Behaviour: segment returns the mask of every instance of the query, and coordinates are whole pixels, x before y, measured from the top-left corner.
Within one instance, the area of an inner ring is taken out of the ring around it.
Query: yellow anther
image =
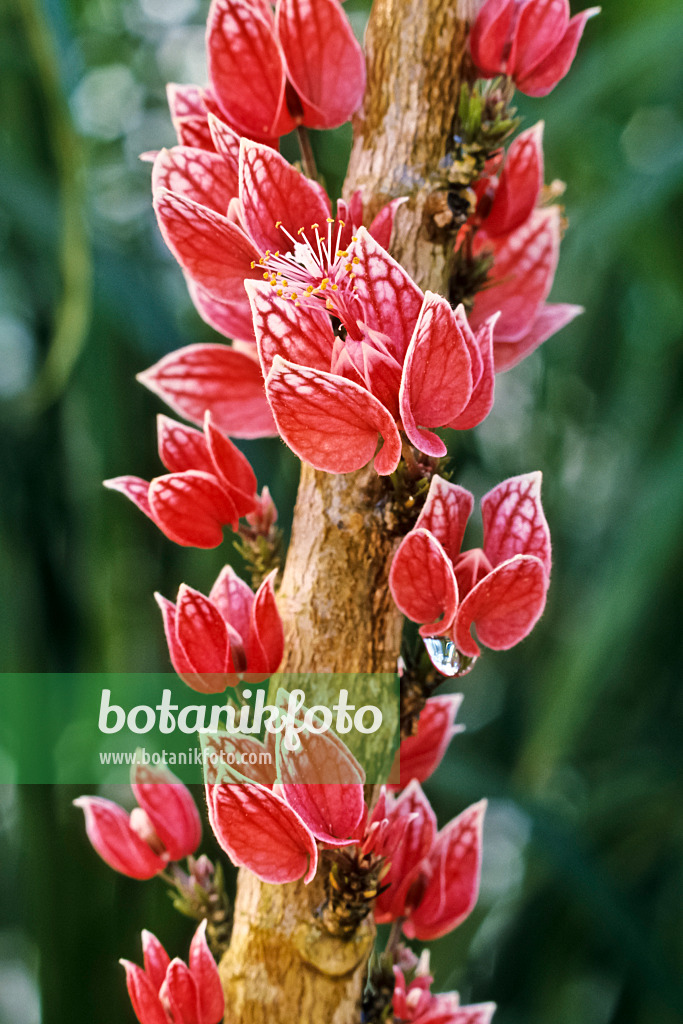
[[[358,236],[352,236],[352,242],[357,242],[358,240]]]
[[[339,225],[343,228],[345,225],[345,221],[340,219],[339,221]]]
[[[339,257],[344,258],[348,257],[348,250],[338,250],[336,254],[338,258]]]
[[[326,309],[330,310],[330,312],[334,308],[332,303],[329,297],[326,301]]]
[[[251,269],[255,269],[256,263],[255,261],[251,261],[250,266]]]
[[[319,224],[317,223],[313,223],[311,226],[311,230],[316,230],[319,228]]]
[[[292,292],[290,297],[292,300],[296,300],[297,298],[297,294],[296,292]]]
[[[338,290],[338,285],[336,284],[332,284],[331,287],[332,290]]]
[[[278,290],[277,288],[276,294],[279,296],[277,297],[282,297],[283,295],[283,290],[284,289],[280,288]]]
[[[360,261],[358,257],[353,257],[352,262],[355,265],[359,264]]]
[[[334,218],[330,217],[327,217],[326,220],[327,223],[330,224],[334,223]]]
[[[278,229],[281,227],[283,221],[279,220],[275,222],[275,226],[277,230]]]
[[[305,229],[303,227],[303,226],[298,229],[297,234],[302,235],[305,233]]]
[[[266,271],[266,272],[263,273],[263,279],[267,281],[271,280],[270,279],[270,273]]]

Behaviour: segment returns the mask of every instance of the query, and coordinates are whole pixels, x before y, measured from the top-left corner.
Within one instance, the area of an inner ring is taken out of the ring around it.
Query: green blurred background
[[[555,554],[548,612],[530,639],[510,654],[487,654],[463,683],[465,732],[428,788],[443,823],[473,799],[490,796],[481,900],[468,923],[432,947],[437,989],[459,988],[464,1000],[496,999],[498,1024],[666,1024],[683,1019],[683,699],[680,688],[683,467],[681,404],[683,105],[683,17],[679,0],[606,0],[601,18],[591,21],[572,73],[548,99],[519,102],[527,124],[546,119],[547,180],[564,178],[570,225],[552,298],[585,304],[585,315],[498,382],[497,406],[483,426],[453,447],[457,480],[480,494],[505,476],[541,467]],[[151,214],[148,168],[136,154],[173,142],[164,96],[165,81],[204,82],[203,25],[206,0],[5,0],[0,7],[0,389],[2,420],[0,671],[148,671],[168,668],[153,590],[172,596],[181,580],[205,589],[231,551],[199,552],[176,548],[119,496],[103,491],[101,479],[124,472],[155,475],[154,415],[161,405],[134,381],[134,374],[179,345],[213,337],[191,308],[179,270],[162,245]],[[117,958],[139,959],[139,930],[154,929],[174,955],[185,955],[193,926],[173,913],[159,883],[137,883],[112,874],[89,849],[70,789],[2,786],[0,792],[0,1020],[4,1024],[120,1023],[133,1020]],[[297,463],[277,440],[244,445],[262,482],[270,483],[287,526],[295,494]],[[351,140],[348,129],[313,140],[333,192]],[[361,33],[369,5],[351,0],[346,6]]]

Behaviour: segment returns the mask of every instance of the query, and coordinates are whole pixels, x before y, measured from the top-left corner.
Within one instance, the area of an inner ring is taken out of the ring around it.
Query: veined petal
[[[206,548],[217,547],[223,540],[223,526],[237,527],[239,517],[234,502],[228,492],[213,474],[191,470],[157,477],[151,481],[149,492],[150,503],[156,523],[169,539],[183,546]]]
[[[256,507],[256,499],[257,483],[255,474],[246,456],[227,438],[213,424],[210,411],[205,413],[204,431],[215,474],[228,491],[239,516],[252,512]]]
[[[197,986],[200,1008],[200,1024],[218,1024],[222,1021],[225,1009],[225,1002],[224,995],[217,966],[211,953],[206,940],[207,922],[205,918],[198,927],[191,942],[189,954],[189,970]]]
[[[374,239],[365,228],[360,227],[348,251],[354,279],[355,294],[362,304],[365,322],[367,326],[387,336],[391,346],[391,354],[402,363],[409,344],[423,304],[424,295],[406,272]]]
[[[202,425],[206,409],[210,409],[215,425],[231,436],[249,438],[277,435],[277,431],[266,398],[261,370],[257,359],[223,345],[197,344],[187,346],[169,354],[148,370],[138,376],[138,380],[158,395],[175,411],[196,424]]]
[[[478,70],[486,77],[493,77],[506,69],[504,56],[506,44],[510,39],[516,15],[516,0],[487,0],[480,9],[471,30],[469,42],[472,58]]]
[[[470,492],[460,486],[447,481],[436,474],[432,478],[426,501],[416,523],[416,527],[428,531],[440,542],[450,562],[454,564],[460,552],[467,523],[473,509],[474,499]]]
[[[207,26],[207,45],[210,81],[218,103],[230,121],[248,135],[279,136],[292,130],[294,123],[286,108],[285,97],[286,76],[281,50],[275,35],[273,22],[263,5],[256,5],[250,0],[212,0]]]
[[[237,195],[238,187],[238,180],[228,163],[220,154],[186,146],[176,146],[170,149],[162,149],[156,157],[152,172],[152,187],[153,193],[163,189],[182,196],[212,210],[225,215],[231,198]]]
[[[391,786],[392,789],[405,787],[413,778],[422,783],[431,776],[441,762],[451,740],[454,735],[464,730],[464,725],[454,725],[454,721],[463,698],[463,694],[450,694],[439,697],[429,698],[419,716],[416,734],[407,737],[401,742],[398,755],[400,771],[400,787]]]
[[[234,299],[239,296],[234,287],[246,278],[256,276],[251,264],[259,259],[259,253],[245,233],[224,216],[207,207],[164,189],[159,189],[154,196],[154,204],[160,229],[166,243],[177,260],[196,282],[220,300]]]
[[[133,1009],[140,1024],[168,1024],[168,1018],[163,1008],[157,993],[150,979],[140,967],[127,960],[123,959],[119,961],[125,970],[127,987]]]
[[[157,993],[160,989],[165,977],[166,970],[170,962],[170,957],[157,937],[148,930],[143,930],[141,935],[145,972]]]
[[[330,368],[334,341],[334,336],[329,317],[326,312],[308,305],[296,306],[294,302],[280,297],[268,282],[249,281],[244,284],[251,306],[259,356],[264,375],[268,374],[275,356],[279,355],[292,362],[327,372]]]
[[[195,852],[201,840],[201,822],[197,808],[191,793],[170,770],[135,763],[131,775],[131,787],[139,805],[145,812],[152,824],[154,831],[163,844],[172,862],[180,860]]]
[[[517,83],[544,60],[562,38],[566,31],[569,23],[569,0],[534,0],[520,6],[518,19],[515,29],[515,53],[514,62],[510,69]]]
[[[375,458],[374,467],[381,476],[393,472],[400,460],[401,442],[395,423],[383,405],[364,388],[339,376],[297,365],[276,355],[266,381],[266,390],[280,434],[297,456],[317,468],[332,473],[346,473],[362,468],[371,460],[376,450],[378,432],[385,442]]]
[[[239,192],[246,229],[260,250],[289,251],[292,244],[279,225],[297,240],[301,227],[315,245],[315,233],[309,230],[316,223],[322,232],[331,212],[329,201],[318,184],[307,178],[270,147],[242,138],[240,148],[240,171]]]
[[[193,674],[193,668],[182,645],[179,643],[176,630],[176,606],[161,594],[155,593],[154,597],[161,611],[166,639],[172,664],[179,676],[185,678]],[[199,689],[198,685],[192,688]]]
[[[213,142],[208,125],[206,114],[202,115],[178,118],[174,122],[178,144],[181,145],[213,152],[215,148]]]
[[[196,983],[191,974],[188,967],[179,958],[174,958],[169,965],[160,993],[160,999],[163,1005],[168,1008],[171,1019],[180,1024],[202,1024],[200,1012],[199,995]]]
[[[538,471],[510,478],[498,485],[486,494],[481,501],[484,535],[484,551],[493,567],[519,554],[534,555],[541,561],[548,576],[551,568],[551,545],[549,528],[541,503],[542,474]]]
[[[281,0],[277,8],[276,21],[278,34],[284,53],[289,78],[301,101],[304,114],[303,121],[308,127],[321,129],[337,127],[350,119],[351,115],[361,106],[365,88],[365,58],[338,0]]]
[[[263,581],[256,592],[250,611],[250,625],[248,634],[243,634],[247,640],[247,662],[249,672],[257,673],[264,672],[269,674],[277,671],[284,653],[284,634],[282,622],[277,606],[274,590],[274,583],[278,570],[273,570]]]
[[[186,274],[185,278],[190,296],[201,318],[212,327],[227,338],[255,342],[251,310],[245,291],[242,297],[225,301],[218,300],[206,290],[194,282],[190,276]]]
[[[530,328],[524,336],[515,342],[495,341],[494,348],[495,370],[501,372],[512,368],[554,334],[560,330],[584,311],[582,306],[560,303],[546,303],[540,307]]]
[[[306,883],[311,881],[316,872],[318,855],[315,839],[296,812],[279,796],[263,786],[255,784],[208,786],[211,824],[219,843],[235,864],[247,867],[263,881],[280,885],[303,877]]]
[[[417,938],[423,941],[439,938],[456,928],[471,912],[478,898],[481,870],[483,821],[486,808],[486,800],[470,807],[440,831],[429,854],[429,860],[433,869],[422,898],[404,926],[404,932],[410,938]]]
[[[227,672],[229,652],[228,634],[226,625],[218,611],[207,597],[182,583],[178,593],[175,618],[176,635],[194,671],[203,674],[218,674]]]
[[[481,353],[481,373],[467,405],[460,415],[448,424],[449,428],[458,430],[471,429],[481,423],[489,413],[493,406],[495,389],[494,340],[495,325],[499,318],[497,314],[489,318],[476,333],[476,341]]]
[[[229,623],[246,643],[251,627],[250,615],[254,600],[254,594],[248,584],[239,577],[231,566],[226,565],[221,571],[214,584],[209,595],[209,600],[217,608],[225,622]]]
[[[109,489],[117,491],[123,494],[130,500],[147,516],[156,524],[157,522],[149,502],[149,482],[134,476],[128,475],[110,479],[103,481],[103,486]]]
[[[544,123],[541,121],[520,134],[509,147],[491,208],[484,221],[485,230],[491,236],[504,235],[520,226],[531,214],[535,206],[543,184],[544,168],[542,142]]]
[[[74,805],[83,809],[85,815],[86,831],[91,844],[102,859],[113,869],[127,876],[141,880],[152,878],[166,866],[166,859],[159,856],[153,850],[131,827],[128,814],[117,804],[104,798],[83,796],[74,801]]]
[[[387,818],[391,821],[401,816],[410,818],[400,845],[392,852],[390,869],[385,879],[389,887],[379,895],[375,905],[375,918],[378,923],[387,923],[405,914],[405,899],[416,870],[428,855],[433,845],[436,833],[436,817],[418,782],[414,779],[396,799],[387,798]]]
[[[401,417],[409,439],[421,450],[426,434],[418,426],[443,427],[461,413],[469,401],[472,391],[471,362],[467,346],[457,318],[445,298],[427,291],[406,355],[400,392]]]
[[[233,195],[238,196],[240,135],[216,115],[213,111],[209,111],[207,115],[208,125],[216,150],[223,158],[228,168],[230,177],[236,186]]]
[[[188,470],[198,470],[215,475],[215,471],[203,433],[159,413],[157,417],[158,449],[160,458],[169,473],[181,473]]]
[[[173,123],[179,118],[191,116],[206,116],[206,109],[203,99],[203,90],[199,86],[188,84],[168,83],[166,87],[166,95]]]
[[[587,20],[601,12],[599,7],[593,7],[578,14],[572,18],[563,37],[541,62],[532,69],[518,76],[517,83],[520,90],[528,95],[536,97],[547,95],[567,73],[573,61]]]
[[[404,537],[394,557],[390,571],[389,584],[393,598],[400,610],[413,621],[426,624],[421,626],[420,633],[424,636],[439,635],[448,632],[457,608],[458,596],[457,584],[451,563],[444,549],[437,539],[426,529],[416,528]]]
[[[378,244],[388,251],[390,246],[396,210],[407,201],[407,197],[401,197],[391,201],[383,206],[372,221],[368,228],[370,234]]]
[[[475,624],[480,642],[494,650],[507,650],[526,637],[540,617],[544,609],[548,584],[548,576],[541,561],[533,555],[519,555],[499,565],[479,582],[462,601],[455,618],[453,636],[458,649],[471,658],[481,653],[469,630]]]

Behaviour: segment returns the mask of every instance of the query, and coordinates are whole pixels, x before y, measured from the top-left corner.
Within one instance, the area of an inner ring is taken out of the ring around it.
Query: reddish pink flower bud
[[[127,985],[134,1011],[140,1024],[218,1024],[222,1021],[225,1010],[224,996],[217,967],[206,942],[206,921],[201,922],[191,942],[188,967],[179,959],[171,960],[158,939],[149,932],[142,933],[145,970],[125,960],[120,961],[125,968]]]
[[[256,506],[256,479],[248,461],[235,445],[214,426],[207,411],[203,434],[165,416],[158,416],[159,457],[170,472],[147,483],[135,477],[125,476],[105,481],[105,486],[122,492],[131,500],[172,540],[180,545],[207,548],[215,547],[222,542],[224,526],[229,525],[236,529],[240,517],[254,510]]]
[[[487,0],[480,9],[470,34],[470,49],[474,63],[482,75],[490,78],[502,73],[512,78],[519,90],[531,96],[543,96],[549,93],[568,72],[577,50],[586,22],[600,11],[600,7],[588,8],[570,20],[568,0]]]
[[[472,501],[470,493],[435,476],[426,502],[414,529],[402,540],[391,567],[389,583],[397,605],[411,620],[427,623],[419,628],[423,638],[449,636],[461,654],[474,659],[481,651],[471,635],[471,627],[476,624],[479,641],[495,650],[509,649],[527,636],[544,610],[550,574],[550,536],[540,499],[541,473],[531,473],[505,480],[482,499],[485,547],[460,553],[461,542]],[[435,661],[435,666],[446,674],[455,674],[443,663]]]
[[[429,698],[419,717],[417,732],[402,741],[399,749],[400,783],[389,787],[394,790],[404,788],[413,778],[422,783],[431,776],[441,762],[452,737],[465,729],[463,725],[454,725],[454,721],[462,700],[462,694],[452,694],[444,696]]]
[[[87,835],[95,849],[112,868],[131,877],[142,879],[151,878],[166,867],[168,862],[183,859],[195,851],[201,839],[201,820],[190,791],[167,769],[135,764],[131,773],[131,785],[139,805],[128,815],[117,803],[98,797],[80,797],[74,803],[85,811]]]
[[[242,674],[269,675],[276,671],[282,658],[284,647],[283,627],[277,608],[273,587],[275,570],[268,576],[254,594],[249,586],[241,580],[230,566],[226,566],[219,575],[208,597],[184,584],[180,587],[176,605],[159,594],[155,595],[161,610],[171,661],[175,670],[191,688],[204,693],[220,693],[228,686],[236,686]]]
[[[387,800],[387,817],[411,816],[402,844],[393,854],[390,867],[384,879],[387,889],[379,895],[375,907],[375,918],[378,924],[404,918],[403,929],[407,937],[428,940],[440,937],[458,926],[469,914],[475,905],[478,896],[481,865],[482,832],[485,802],[473,805],[437,833],[434,814],[417,781],[413,780],[395,801]]]
[[[432,979],[429,975],[419,973],[407,984],[403,971],[398,967],[394,967],[395,983],[392,1008],[395,1024],[489,1024],[497,1007],[494,1003],[460,1006],[459,995],[455,992],[432,994],[430,990]]]
[[[480,200],[477,213],[481,218],[481,223],[489,238],[505,235],[519,227],[530,217],[537,204],[543,183],[544,167],[542,141],[544,123],[540,122],[519,135],[511,144],[506,154],[500,176],[486,180],[484,197]]]

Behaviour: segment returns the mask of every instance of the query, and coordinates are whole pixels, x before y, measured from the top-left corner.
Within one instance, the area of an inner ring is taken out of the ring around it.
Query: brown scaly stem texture
[[[436,231],[429,211],[440,188],[438,168],[450,145],[466,40],[466,20],[473,15],[474,0],[375,0],[366,37],[368,84],[363,110],[354,123],[355,141],[344,194],[362,189],[368,219],[387,199],[408,196],[397,217],[392,251],[422,288],[447,293],[454,237]],[[395,672],[400,648],[402,618],[393,605],[387,584],[390,559],[398,538],[387,530],[380,508],[385,485],[370,467],[352,475],[332,476],[303,465],[291,542],[278,601],[287,632],[283,672]],[[226,995],[226,1024],[358,1024],[367,962],[374,938],[374,924],[367,917],[350,938],[329,935],[315,913],[324,901],[324,879],[321,872],[311,884],[267,885],[243,868],[239,874],[232,941],[219,966]]]

